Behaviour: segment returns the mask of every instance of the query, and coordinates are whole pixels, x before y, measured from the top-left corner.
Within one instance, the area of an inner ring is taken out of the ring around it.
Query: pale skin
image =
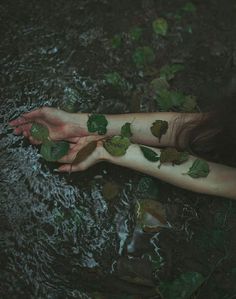
[[[10,122],[15,134],[22,134],[29,139],[32,144],[39,144],[39,141],[33,139],[30,133],[31,124],[35,122],[48,126],[50,139],[55,140],[66,140],[70,142],[70,149],[67,155],[58,161],[63,164],[57,170],[61,172],[71,172],[82,171],[99,162],[106,161],[121,166],[130,168],[157,178],[179,187],[199,193],[220,196],[232,199],[236,199],[236,169],[220,164],[209,162],[210,172],[206,178],[199,178],[195,179],[187,175],[183,175],[189,169],[196,157],[190,156],[189,160],[182,164],[174,166],[170,163],[163,164],[158,168],[159,162],[149,162],[143,155],[138,144],[146,145],[159,154],[161,147],[170,146],[175,146],[175,135],[177,128],[185,122],[202,116],[198,113],[193,113],[183,114],[171,112],[140,113],[113,115],[106,115],[108,122],[107,131],[106,135],[98,135],[89,133],[87,127],[88,113],[68,113],[54,108],[44,107],[24,114],[20,117]],[[133,135],[131,139],[132,143],[124,156],[118,157],[111,156],[104,148],[100,137],[109,137],[120,134],[121,127],[126,122],[130,122]],[[96,150],[85,160],[79,164],[71,165],[78,151],[92,140],[98,140]],[[169,124],[169,128],[166,134],[162,136],[161,141],[153,135],[150,130],[151,125],[156,120],[166,120]]]

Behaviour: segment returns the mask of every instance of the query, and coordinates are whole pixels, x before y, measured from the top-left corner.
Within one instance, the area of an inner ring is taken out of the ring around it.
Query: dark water
[[[145,43],[150,43],[151,35],[147,25],[161,12],[169,18],[172,29],[169,40],[151,40],[152,45],[159,54],[156,68],[171,60],[184,61],[186,69],[174,82],[175,87],[199,96],[199,104],[203,110],[208,100],[204,103],[203,96],[218,93],[233,71],[235,56],[234,28],[231,27],[234,10],[229,7],[220,11],[218,4],[224,6],[222,1],[210,2],[209,7],[205,6],[204,1],[196,1],[198,14],[187,18],[181,25],[175,23],[170,17],[186,2],[177,0],[174,6],[170,1],[88,1],[4,1],[0,3],[1,36],[0,55],[0,96],[1,100],[0,155],[0,299],[17,298],[98,298],[96,291],[107,294],[105,298],[111,298],[115,294],[134,294],[145,297],[156,296],[155,287],[161,279],[171,279],[187,271],[196,271],[206,276],[213,273],[196,298],[234,298],[235,292],[234,288],[236,261],[234,252],[236,247],[235,231],[236,207],[232,201],[197,195],[154,180],[160,190],[158,200],[163,203],[172,228],[156,234],[142,236],[135,246],[136,253],[128,256],[127,248],[135,228],[134,207],[141,194],[137,191],[139,181],[143,176],[134,172],[104,164],[99,165],[83,173],[69,175],[59,175],[52,170],[58,165],[45,163],[39,155],[38,148],[29,144],[23,137],[13,135],[7,124],[8,121],[33,108],[46,105],[56,107],[67,100],[78,103],[80,111],[107,113],[120,113],[132,111],[156,111],[154,103],[143,94],[138,104],[127,95],[106,87],[103,79],[104,73],[117,70],[123,73],[132,85],[142,93],[148,80],[139,76],[128,58],[133,47],[127,42],[127,47],[113,51],[108,43],[114,34],[124,32],[124,36],[130,26],[141,25],[146,28]],[[107,181],[119,185],[119,193],[112,202],[105,198],[102,191]],[[165,265],[159,270],[152,271],[152,259],[163,260]],[[185,22],[197,31],[194,37],[184,29]]]

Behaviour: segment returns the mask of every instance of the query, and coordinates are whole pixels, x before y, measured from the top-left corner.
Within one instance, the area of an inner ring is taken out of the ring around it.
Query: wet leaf
[[[165,78],[156,78],[151,81],[150,86],[151,90],[157,94],[159,94],[160,91],[164,89],[165,90],[167,90],[169,88],[169,84],[166,80]]]
[[[95,140],[90,142],[79,151],[78,152],[76,155],[75,159],[73,160],[72,165],[75,165],[80,163],[87,159],[89,155],[90,156],[93,153],[96,148],[97,144],[97,140],[96,142]]]
[[[126,79],[122,78],[119,73],[115,72],[111,72],[113,73],[109,73],[105,74],[105,80],[106,82],[114,87],[119,88],[123,90],[128,90],[132,87]]]
[[[111,40],[111,44],[112,48],[117,49],[121,47],[122,45],[122,36],[120,34],[116,34],[116,36],[115,34]]]
[[[45,160],[48,161],[56,161],[66,155],[69,149],[69,143],[65,141],[59,141],[55,142],[51,141],[46,141],[48,142],[43,143],[41,147],[40,153]]]
[[[191,13],[195,13],[196,11],[196,6],[191,2],[187,2],[182,8],[183,11],[186,12]]]
[[[131,123],[127,122],[121,127],[121,136],[129,138],[132,137],[133,133],[132,135],[131,128]]]
[[[166,133],[168,129],[168,122],[166,121],[160,120],[156,120],[152,125],[152,127],[150,129],[153,135],[159,139],[159,143],[161,141],[161,137],[165,134],[166,134]]]
[[[141,178],[138,184],[137,190],[138,194],[139,197],[144,198],[153,198],[151,199],[157,198],[159,194],[159,190],[157,182],[153,179],[145,176]]]
[[[44,142],[48,140],[49,135],[49,131],[47,127],[41,124],[35,123],[33,123],[30,130],[30,133],[33,138],[39,141]]]
[[[143,47],[138,47],[135,51],[132,58],[133,58],[133,61],[138,68],[142,68],[147,65],[153,63],[155,59],[155,54],[151,47],[145,46]]]
[[[103,187],[102,192],[103,195],[105,199],[110,200],[114,199],[119,194],[120,190],[120,189],[119,185],[113,182],[106,182]]]
[[[155,99],[157,101],[160,111],[168,111],[172,109],[179,108],[184,104],[185,100],[185,96],[183,93],[176,91],[172,91],[165,89],[161,89]]]
[[[110,139],[109,139],[104,142],[104,147],[107,151],[109,153],[113,156],[120,156],[125,155],[126,151],[130,145],[131,144],[129,138],[121,136],[114,136]]]
[[[144,232],[147,232],[152,233],[160,231],[161,226],[162,227],[169,227],[169,226],[166,220],[166,215],[165,210],[162,204],[159,202],[155,200],[149,199],[144,199],[139,201],[138,201],[136,205],[136,224],[142,228]]]
[[[141,39],[143,31],[143,29],[139,27],[135,27],[131,28],[131,29],[129,33],[130,38],[134,41],[139,41]]]
[[[187,112],[192,112],[196,111],[197,102],[196,101],[196,97],[192,96],[187,96],[186,95],[185,100],[183,104],[180,109],[182,110],[180,111]]]
[[[188,172],[186,173],[193,178],[207,177],[209,173],[209,167],[208,163],[204,160],[200,159],[196,159],[193,163]]]
[[[187,273],[183,273],[180,277],[176,279],[172,282],[160,282],[159,288],[158,289],[162,296],[162,298],[169,299],[189,299],[196,291],[202,284],[205,280],[204,276],[200,273],[196,272],[185,272]]]
[[[171,162],[178,165],[183,163],[184,162],[188,160],[189,156],[188,152],[180,152],[178,151],[174,148],[164,148],[166,149],[161,149],[160,160],[161,165],[163,163]]]
[[[168,81],[174,78],[176,73],[177,73],[183,70],[184,68],[185,67],[181,64],[171,64],[163,66],[160,70],[160,78],[164,79]]]
[[[108,122],[105,116],[101,114],[92,114],[91,116],[90,114],[87,123],[88,131],[91,132],[98,132],[99,135],[102,135],[106,133],[107,131],[106,126],[107,128]]]
[[[152,162],[157,162],[159,159],[159,157],[157,153],[151,149],[147,147],[141,146],[140,147],[140,148],[143,154],[146,159]]]
[[[157,35],[166,36],[168,29],[168,25],[167,21],[163,18],[156,18],[158,19],[154,20],[152,24],[153,30]]]

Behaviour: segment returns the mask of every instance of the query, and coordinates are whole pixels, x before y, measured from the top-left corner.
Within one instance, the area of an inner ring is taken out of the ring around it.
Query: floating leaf
[[[162,298],[169,299],[189,299],[196,291],[202,284],[205,280],[204,276],[201,274],[197,272],[186,272],[188,273],[183,273],[180,277],[176,279],[172,282],[160,282],[159,288],[158,289],[162,296]]]
[[[168,28],[168,24],[166,20],[163,18],[159,18],[155,20],[154,20],[152,24],[153,30],[157,35],[166,36]]]
[[[104,147],[107,151],[108,152],[113,156],[121,156],[125,154],[126,152],[126,151],[130,145],[130,142],[129,138],[121,136],[113,136],[112,138],[105,141],[104,143]]]
[[[140,148],[143,154],[146,159],[152,162],[157,162],[159,159],[159,157],[156,152],[149,148],[148,147],[140,146]]]
[[[185,67],[181,64],[171,64],[163,66],[160,70],[160,78],[164,79],[168,81],[174,78],[175,74],[183,70],[184,68]]]
[[[155,59],[155,55],[153,50],[149,47],[147,46],[143,46],[145,47],[138,47],[135,51],[132,57],[135,64],[138,68],[142,68],[147,65],[153,63]]]
[[[105,199],[111,200],[115,198],[119,194],[120,190],[120,189],[119,185],[113,182],[106,182],[103,187],[102,192],[103,195]]]
[[[48,140],[49,135],[49,131],[47,127],[41,124],[35,123],[33,123],[30,130],[30,133],[33,138],[39,141],[44,142]]]
[[[116,36],[115,34],[111,40],[111,46],[115,49],[117,49],[121,47],[122,43],[122,36],[120,34],[116,34]]]
[[[76,155],[76,156],[71,165],[75,165],[80,163],[87,159],[94,151],[95,150],[97,145],[97,141],[94,140],[90,142],[80,150],[78,152]]]
[[[196,6],[191,2],[187,2],[182,8],[183,11],[186,12],[191,13],[195,13],[196,11]]]
[[[174,108],[179,108],[184,104],[185,100],[185,96],[183,93],[176,91],[172,91],[165,89],[161,89],[155,99],[157,101],[159,109],[162,111],[167,111]]]
[[[166,134],[166,133],[168,129],[168,122],[166,121],[160,120],[156,120],[152,125],[152,127],[150,129],[152,133],[155,137],[159,138],[159,142],[160,142],[162,135]]]
[[[209,167],[208,163],[204,160],[200,159],[196,159],[193,163],[188,172],[186,173],[193,178],[207,177],[209,173]]]
[[[131,28],[131,29],[129,33],[130,38],[134,41],[139,41],[141,39],[143,31],[143,29],[139,27],[135,27]]]
[[[157,197],[159,194],[159,190],[157,182],[153,179],[145,176],[141,178],[138,184],[137,190],[138,194],[139,197],[146,198],[157,198]]]
[[[167,90],[169,88],[169,84],[166,80],[165,78],[156,78],[151,81],[150,86],[151,89],[154,93],[159,94],[161,90]]]
[[[166,149],[161,149],[160,161],[161,165],[163,163],[171,162],[178,165],[183,163],[184,162],[188,160],[189,156],[188,152],[180,152],[178,151],[174,148],[164,148]]]
[[[187,96],[186,95],[185,100],[183,104],[180,109],[182,110],[180,111],[187,112],[192,112],[196,111],[197,102],[196,101],[196,97],[192,96]]]
[[[159,202],[155,200],[148,199],[144,199],[137,202],[136,207],[136,225],[140,226],[143,230],[145,232],[153,233],[156,232],[160,231],[161,226],[162,227],[169,227],[169,226],[166,220],[166,215],[165,210],[162,204]]]
[[[123,90],[129,90],[131,88],[131,84],[125,79],[121,77],[119,73],[115,72],[111,72],[113,73],[109,73],[105,74],[105,80],[106,82],[114,87],[119,88]]]
[[[121,136],[129,138],[132,137],[133,133],[132,135],[131,128],[131,123],[127,122],[121,127]]]
[[[91,132],[98,132],[99,135],[102,135],[106,133],[107,131],[106,126],[107,128],[108,122],[105,116],[101,114],[92,114],[91,116],[90,114],[87,123],[88,131]]]
[[[45,160],[48,161],[56,161],[66,155],[69,149],[69,143],[65,141],[59,141],[55,142],[51,141],[46,141],[48,142],[43,143],[41,147],[40,153]]]

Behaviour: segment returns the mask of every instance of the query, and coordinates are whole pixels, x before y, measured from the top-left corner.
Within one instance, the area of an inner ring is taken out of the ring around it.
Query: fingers
[[[43,108],[45,107],[34,110],[31,111],[23,114],[18,118],[9,122],[9,125],[14,126],[19,126],[29,123],[27,122],[31,122],[38,118],[42,118],[44,116],[44,112],[45,108]]]

